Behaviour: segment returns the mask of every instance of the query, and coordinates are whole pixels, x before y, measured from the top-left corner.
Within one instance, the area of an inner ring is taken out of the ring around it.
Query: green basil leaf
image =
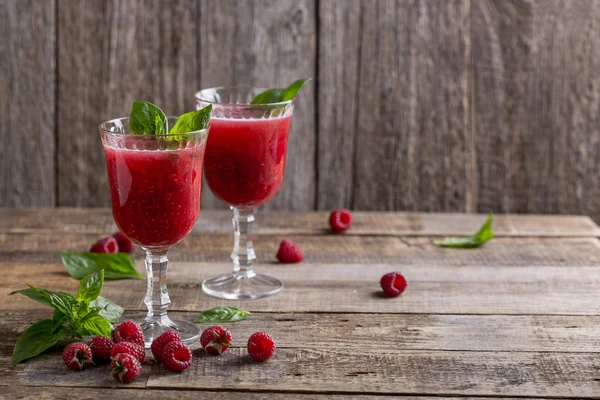
[[[99,297],[91,302],[89,307],[100,308],[99,315],[105,318],[112,323],[116,323],[119,321],[124,310],[119,306],[113,302],[99,295]]]
[[[48,295],[44,292],[38,291],[32,288],[27,288],[29,289],[24,289],[11,292],[9,295],[22,294],[28,297],[33,300],[50,307],[54,307]]]
[[[74,308],[77,304],[77,300],[72,294],[44,289],[38,288],[28,284],[29,288],[12,292],[11,295],[18,293],[25,295],[36,301],[54,308],[68,315],[72,314]]]
[[[276,88],[268,89],[260,93],[253,98],[250,104],[257,104],[262,105],[288,101],[294,99],[302,87],[313,78],[303,78],[294,82],[286,88]]]
[[[66,334],[64,329],[60,326],[55,329],[53,320],[47,319],[37,322],[29,327],[18,339],[13,352],[12,362],[15,365],[26,359],[36,356],[56,344]]]
[[[67,319],[65,314],[63,313],[59,310],[55,310],[53,314],[53,318],[52,321],[53,323],[51,331],[53,332]]]
[[[229,322],[240,321],[246,319],[251,313],[247,311],[239,308],[234,307],[222,306],[223,307],[218,307],[208,310],[202,312],[193,322],[198,323]]]
[[[99,315],[96,315],[86,319],[82,323],[81,327],[77,333],[81,336],[94,336],[98,335],[102,336],[111,337],[112,325],[108,320],[103,317]]]
[[[144,278],[136,271],[134,261],[132,257],[125,253],[108,254],[94,253],[72,253],[64,251],[61,254],[61,259],[66,268],[69,275],[77,279],[81,279],[90,274],[104,270],[104,279]]]
[[[102,290],[103,286],[104,276],[104,271],[103,269],[99,271],[88,275],[81,279],[78,290],[78,299],[80,299],[88,302],[93,300],[97,298]]]
[[[437,240],[432,243],[442,247],[457,248],[475,248],[479,247],[494,237],[494,234],[492,229],[493,217],[491,213],[486,221],[479,230],[473,235],[462,237],[447,237],[442,240]]]
[[[168,131],[168,123],[167,118],[163,111],[157,106],[148,102],[133,102],[130,115],[130,131],[135,134],[143,134],[166,135]]]
[[[208,128],[209,124],[212,107],[212,105],[208,105],[202,109],[183,114],[177,120],[175,124],[171,129],[169,133],[170,135],[174,135],[173,140],[182,140],[189,139],[190,135],[184,135],[184,134],[201,130]]]

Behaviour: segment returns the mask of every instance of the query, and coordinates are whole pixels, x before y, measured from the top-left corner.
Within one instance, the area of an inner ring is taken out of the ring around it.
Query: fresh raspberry
[[[265,361],[272,357],[276,349],[276,346],[274,342],[272,337],[268,334],[264,332],[259,332],[252,334],[248,341],[248,353],[254,360],[259,361]]]
[[[329,221],[331,228],[334,232],[343,232],[347,230],[351,227],[352,221],[352,215],[350,211],[343,208],[338,208],[340,209],[333,210],[330,215]]]
[[[204,330],[200,339],[201,345],[207,352],[214,354],[221,354],[225,352],[232,344],[232,339],[231,335],[229,331],[220,326],[216,325],[217,326],[212,326]]]
[[[113,331],[112,335],[114,343],[125,342],[129,342],[137,344],[143,347],[145,346],[143,332],[139,325],[132,321],[126,321],[117,326]]]
[[[132,253],[134,249],[132,241],[123,234],[123,233],[119,231],[113,234],[112,237],[117,241],[118,245],[118,252]]]
[[[277,259],[282,263],[300,263],[303,259],[303,254],[302,250],[299,245],[289,240],[283,240],[280,244],[279,250],[276,255]]]
[[[380,283],[382,288],[384,292],[390,296],[394,297],[398,296],[403,293],[407,286],[407,281],[403,275],[399,272],[391,272],[382,276]]]
[[[90,350],[91,350],[93,355],[93,359],[96,364],[106,363],[110,361],[111,355],[111,351],[115,343],[110,339],[104,336],[95,336],[89,343]]]
[[[145,351],[143,347],[137,344],[128,342],[119,342],[114,345],[109,356],[113,357],[121,353],[125,353],[134,356],[142,365],[145,359]]]
[[[112,357],[111,368],[111,374],[114,378],[122,383],[128,383],[132,381],[138,377],[141,372],[142,367],[139,361],[135,357],[130,354],[124,353],[120,353]]]
[[[93,364],[92,359],[92,352],[87,344],[80,342],[76,342],[68,345],[64,350],[62,356],[64,362],[67,367],[75,371],[81,371],[86,368]]]
[[[152,342],[151,346],[151,350],[154,357],[157,361],[161,362],[161,355],[163,350],[166,345],[172,342],[181,342],[181,337],[179,333],[173,330],[165,332],[159,336]]]
[[[112,237],[107,237],[97,241],[97,242],[92,245],[90,252],[95,253],[119,253],[119,246],[116,239]]]
[[[181,342],[174,341],[167,344],[164,348],[161,354],[161,360],[167,369],[174,372],[181,372],[190,367],[192,360],[192,355],[188,347]]]

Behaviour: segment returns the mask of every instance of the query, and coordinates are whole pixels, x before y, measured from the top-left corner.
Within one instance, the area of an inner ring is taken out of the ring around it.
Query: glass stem
[[[246,209],[240,209],[235,207],[231,207],[233,211],[234,243],[234,247],[231,256],[234,266],[234,276],[241,278],[251,278],[256,275],[252,268],[252,264],[256,257],[253,247],[252,238],[252,232],[254,217],[252,208]]]
[[[147,274],[147,291],[145,299],[145,303],[148,309],[146,320],[148,322],[168,322],[167,309],[170,303],[169,295],[167,289],[167,271],[168,267],[167,250],[163,250],[146,250],[146,257],[145,262]]]

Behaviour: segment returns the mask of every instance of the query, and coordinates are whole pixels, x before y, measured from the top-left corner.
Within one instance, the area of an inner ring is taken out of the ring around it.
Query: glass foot
[[[234,300],[253,299],[261,298],[273,295],[279,292],[283,289],[283,283],[277,279],[267,275],[255,274],[251,277],[246,274],[238,272],[224,275],[204,281],[202,285],[203,292],[215,297]]]
[[[143,331],[145,342],[145,348],[150,348],[152,341],[165,332],[169,330],[176,330],[181,336],[183,343],[190,343],[199,340],[200,334],[200,328],[192,322],[180,320],[172,320],[166,316],[159,321],[149,321],[145,320],[140,323],[140,325]]]

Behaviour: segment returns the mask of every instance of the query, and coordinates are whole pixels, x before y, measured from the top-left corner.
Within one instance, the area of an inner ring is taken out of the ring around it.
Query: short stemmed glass
[[[148,310],[147,316],[141,323],[147,349],[156,337],[168,330],[173,329],[179,332],[183,342],[190,342],[198,339],[200,331],[196,325],[189,321],[171,320],[166,312],[170,302],[167,286],[168,249],[186,237],[192,229],[199,215],[203,165],[208,129],[188,133],[184,139],[176,140],[167,135],[142,135],[130,133],[129,118],[119,118],[102,123],[99,128],[106,159],[114,220],[119,228],[127,237],[146,251],[147,291],[145,300]],[[171,127],[175,124],[176,118],[167,118]]]
[[[230,206],[233,211],[234,245],[231,256],[234,272],[203,281],[203,291],[212,296],[229,299],[255,299],[275,294],[282,290],[284,283],[272,277],[254,272],[252,265],[256,257],[252,241],[252,227],[254,220],[254,209],[270,200],[280,188],[284,175],[288,137],[294,107],[293,100],[269,104],[250,104],[251,100],[265,89],[248,87],[222,87],[201,90],[196,95],[196,107],[199,109],[212,104],[211,131],[207,146],[205,165],[205,178],[211,190],[216,197]]]

